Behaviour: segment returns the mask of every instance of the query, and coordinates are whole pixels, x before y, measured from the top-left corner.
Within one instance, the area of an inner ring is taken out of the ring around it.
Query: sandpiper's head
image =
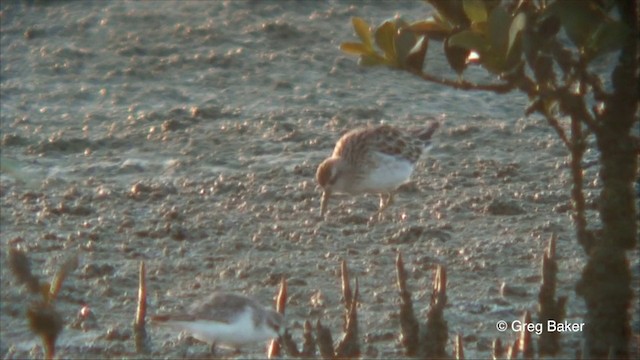
[[[332,157],[324,160],[318,167],[316,174],[316,179],[319,185],[323,189],[323,193],[321,201],[321,213],[322,217],[326,213],[328,202],[332,192],[335,188],[341,174],[342,159],[336,157]]]

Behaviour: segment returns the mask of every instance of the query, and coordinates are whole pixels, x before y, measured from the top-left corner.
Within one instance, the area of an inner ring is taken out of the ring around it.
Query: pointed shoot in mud
[[[147,302],[146,272],[145,264],[142,260],[139,269],[139,278],[138,299],[136,315],[133,326],[134,330],[135,345],[137,353],[148,353],[149,349],[148,339],[145,326],[146,322]]]
[[[556,253],[557,233],[553,232],[550,238],[548,247],[546,253],[547,257],[551,259],[556,259]]]
[[[459,334],[457,334],[455,340],[455,350],[454,348],[455,354],[455,358],[458,360],[464,360],[464,348],[462,336]]]
[[[556,298],[557,278],[558,266],[555,257],[555,247],[557,236],[554,232],[551,236],[549,243],[542,260],[542,282],[538,294],[538,318],[540,322],[546,323],[550,320],[554,320],[561,323],[564,319],[565,311],[566,296]],[[542,332],[538,338],[538,355],[542,356],[555,355],[560,351],[560,332],[548,332],[545,326]]]
[[[507,359],[513,360],[518,358],[519,350],[519,345],[520,339],[518,338],[519,339],[515,339],[511,346],[508,348],[507,353]]]
[[[301,354],[298,354],[304,357],[310,357],[316,354],[316,343],[312,333],[312,327],[311,323],[306,319],[304,323],[303,338],[303,345]]]
[[[492,348],[492,359],[495,360],[501,359],[504,353],[504,351],[501,340],[498,338],[493,341]]]
[[[76,254],[73,254],[66,259],[59,268],[55,275],[53,279],[49,290],[48,299],[49,302],[53,302],[56,298],[61,288],[64,281],[68,276],[71,273],[78,267],[78,258]]]
[[[446,291],[447,279],[446,268],[440,264],[437,268],[435,281],[434,284],[434,293],[437,295],[435,300],[437,304],[441,304],[442,308],[446,304],[447,294],[446,296],[447,289]]]
[[[280,285],[280,289],[276,301],[276,311],[284,316],[286,307],[287,297],[287,285],[286,278],[282,277]],[[268,349],[268,358],[273,358],[281,356],[281,343],[280,339],[275,339],[270,342]],[[282,336],[286,334],[286,328],[280,330],[280,335]],[[282,326],[285,327],[284,323]]]
[[[341,279],[342,291],[344,302],[345,308],[347,311],[351,308],[352,296],[352,292],[350,286],[349,272],[346,261],[342,259],[341,266]]]
[[[42,295],[42,300],[33,301],[28,305],[26,313],[27,320],[30,328],[33,333],[41,337],[43,344],[46,359],[54,359],[56,350],[56,341],[64,327],[63,319],[56,309],[53,303],[59,292],[65,279],[77,266],[77,259],[75,256],[68,259],[61,265],[53,279],[53,285],[40,282],[39,278],[32,274],[29,260],[25,253],[12,247],[9,252],[9,266],[19,283],[24,284],[30,293]]]
[[[316,335],[317,343],[320,354],[323,359],[331,359],[335,358],[335,355],[333,347],[333,342],[330,330],[326,327],[321,324],[319,319],[316,324]]]
[[[523,326],[520,334],[519,341],[520,339],[519,348],[522,352],[525,359],[533,358],[534,353],[532,343],[532,333]],[[530,312],[528,310],[524,312],[522,323],[525,324],[530,324],[532,320]]]
[[[30,304],[27,310],[27,317],[31,331],[41,337],[45,351],[45,359],[54,359],[56,350],[56,341],[60,333],[62,332],[64,324],[61,316],[56,310],[52,304],[44,301],[37,301]]]
[[[447,357],[446,348],[448,340],[448,325],[444,317],[444,310],[447,301],[446,290],[446,270],[443,265],[439,265],[436,271],[431,298],[430,308],[427,313],[427,320],[424,333],[421,339],[421,347],[420,351],[425,357],[432,358],[442,358]]]
[[[397,281],[397,285],[400,297],[400,309],[399,318],[401,331],[400,338],[400,342],[403,346],[405,350],[405,355],[409,357],[413,357],[417,355],[419,340],[419,323],[416,318],[413,309],[411,294],[406,288],[407,274],[404,265],[401,253],[398,253],[396,261]]]
[[[346,315],[346,331],[344,336],[338,345],[335,352],[338,358],[356,358],[360,356],[360,349],[358,341],[358,331],[357,308],[359,289],[358,280],[356,277],[355,284],[355,288],[350,307]]]

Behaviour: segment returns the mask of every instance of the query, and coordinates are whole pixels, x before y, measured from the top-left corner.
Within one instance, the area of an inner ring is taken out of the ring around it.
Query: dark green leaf
[[[521,12],[514,18],[511,24],[509,31],[508,47],[507,48],[506,56],[509,57],[510,52],[513,47],[515,41],[518,36],[525,27],[526,25],[526,13]]]
[[[466,69],[467,65],[467,59],[471,50],[462,47],[454,46],[450,45],[451,37],[444,42],[444,50],[446,58],[449,64],[454,71],[459,75]]]
[[[623,23],[616,21],[608,21],[600,24],[596,29],[587,43],[586,50],[589,60],[606,53],[620,49],[624,43],[625,39],[629,34],[629,30]]]
[[[426,36],[421,36],[416,43],[415,47],[411,51],[407,57],[405,61],[405,66],[412,70],[418,71],[422,71],[427,50],[429,41],[429,38]]]
[[[595,29],[605,20],[606,16],[594,1],[556,1],[546,8],[543,18],[550,16],[558,16],[567,35],[572,42],[579,48],[583,48],[587,43]]]
[[[509,37],[509,28],[511,24],[511,18],[503,6],[498,6],[494,8],[489,17],[489,34],[492,50],[495,56],[505,56]]]
[[[451,32],[452,28],[449,24],[441,20],[433,19],[424,21],[420,21],[410,24],[409,27],[414,33],[428,36],[432,40],[441,41],[445,39]]]
[[[448,42],[449,46],[461,47],[470,50],[474,50],[481,54],[488,49],[489,45],[487,41],[482,34],[477,33],[467,30],[458,33],[449,37]]]
[[[399,64],[405,64],[406,59],[411,51],[415,45],[417,40],[416,35],[406,27],[404,28],[399,28],[398,32],[394,39],[395,43],[396,54]]]
[[[518,37],[515,42],[509,54],[507,55],[505,60],[504,71],[510,71],[514,69],[522,63],[523,43],[521,37]]]
[[[481,0],[463,0],[463,9],[466,15],[472,22],[478,23],[487,22],[487,10],[483,1]]]
[[[428,0],[429,3],[437,10],[439,15],[449,22],[455,25],[465,28],[469,25],[469,20],[465,14],[463,7],[462,0]]]
[[[554,15],[545,18],[539,23],[538,27],[538,31],[537,31],[539,35],[545,38],[555,36],[558,32],[561,26],[561,23],[558,17]]]

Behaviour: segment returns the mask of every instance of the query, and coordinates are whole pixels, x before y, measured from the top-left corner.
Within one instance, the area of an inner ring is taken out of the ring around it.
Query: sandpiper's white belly
[[[251,343],[266,341],[278,337],[277,333],[268,327],[261,323],[255,328],[252,317],[252,310],[248,309],[231,323],[225,323],[207,320],[187,321],[175,321],[171,324],[189,332],[197,339],[205,342],[218,344],[224,346],[236,347]]]
[[[365,192],[386,192],[395,190],[399,186],[409,180],[416,165],[403,158],[378,152],[375,152],[375,162],[377,166],[370,171],[368,175],[363,178],[358,186]]]

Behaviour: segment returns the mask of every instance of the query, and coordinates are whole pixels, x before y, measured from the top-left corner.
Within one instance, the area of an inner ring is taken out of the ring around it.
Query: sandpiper
[[[409,180],[421,155],[430,148],[432,135],[439,126],[439,122],[435,122],[423,128],[403,130],[389,125],[382,125],[358,128],[345,133],[338,141],[331,156],[323,161],[319,166],[316,173],[317,182],[323,190],[321,202],[321,216],[325,216],[330,196],[334,193],[344,193],[354,195],[365,193],[380,193],[380,206],[377,213],[379,217],[386,208],[393,203],[395,190]]]
[[[283,334],[285,329],[283,316],[274,310],[263,307],[255,299],[239,294],[223,292],[214,292],[206,298],[196,302],[190,306],[187,312],[175,314],[158,315],[151,317],[151,321],[161,325],[165,325],[177,330],[190,332],[196,339],[211,344],[211,352],[214,353],[216,345],[234,349],[239,352],[240,347],[252,343],[261,342],[277,338]]]

